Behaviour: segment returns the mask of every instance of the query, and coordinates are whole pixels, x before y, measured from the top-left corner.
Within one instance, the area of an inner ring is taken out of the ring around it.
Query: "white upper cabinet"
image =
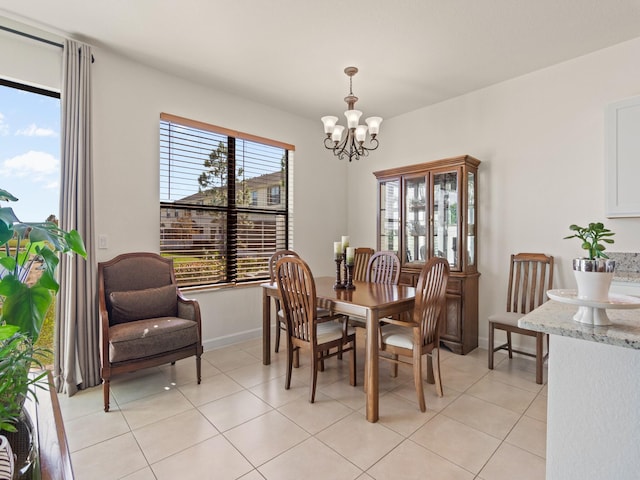
[[[640,174],[640,96],[613,103],[606,108],[605,118],[606,178],[606,202],[605,213],[608,218],[617,217],[640,217],[640,190],[639,186]]]

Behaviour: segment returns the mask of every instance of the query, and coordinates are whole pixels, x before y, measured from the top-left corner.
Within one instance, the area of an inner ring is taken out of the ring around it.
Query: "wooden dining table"
[[[377,422],[379,417],[378,336],[380,318],[411,311],[415,302],[415,288],[404,285],[389,285],[358,281],[354,282],[355,290],[333,289],[335,278],[331,277],[319,277],[314,279],[316,286],[316,293],[319,304],[337,313],[364,318],[366,323],[365,383],[366,387],[366,417],[369,422]],[[269,365],[271,361],[271,307],[272,303],[271,298],[279,296],[277,285],[273,283],[265,283],[260,285],[263,289],[263,364]]]

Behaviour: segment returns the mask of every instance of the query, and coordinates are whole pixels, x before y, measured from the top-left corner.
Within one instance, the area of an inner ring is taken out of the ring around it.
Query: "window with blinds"
[[[196,286],[247,282],[269,278],[268,260],[275,251],[289,248],[290,215],[287,194],[290,190],[288,183],[289,162],[294,148],[290,145],[163,113],[160,117],[160,255],[173,258],[178,283],[183,286]]]

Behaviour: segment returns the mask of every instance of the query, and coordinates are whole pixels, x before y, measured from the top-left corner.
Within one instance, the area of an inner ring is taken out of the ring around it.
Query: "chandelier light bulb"
[[[329,137],[332,133],[338,120],[338,117],[334,116],[325,116],[321,118],[321,120],[324,125],[324,131]]]
[[[345,128],[344,126],[340,125],[335,125],[332,134],[331,138],[333,142],[337,143],[341,141],[343,132]]]
[[[359,122],[359,120],[362,114],[362,112],[358,110],[348,110],[344,112],[344,114],[347,120],[347,126],[349,129],[353,129],[357,127]]]
[[[379,131],[380,124],[381,124],[383,119],[380,117],[370,117],[365,120],[365,121],[368,126],[370,135],[373,136],[377,135]]]

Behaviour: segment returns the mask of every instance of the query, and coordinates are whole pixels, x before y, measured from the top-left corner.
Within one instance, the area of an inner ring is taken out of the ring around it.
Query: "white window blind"
[[[277,250],[289,248],[290,215],[287,194],[290,190],[288,169],[294,146],[162,113],[160,119],[160,253],[173,259],[179,285],[188,286],[234,283],[268,279],[268,259]]]

